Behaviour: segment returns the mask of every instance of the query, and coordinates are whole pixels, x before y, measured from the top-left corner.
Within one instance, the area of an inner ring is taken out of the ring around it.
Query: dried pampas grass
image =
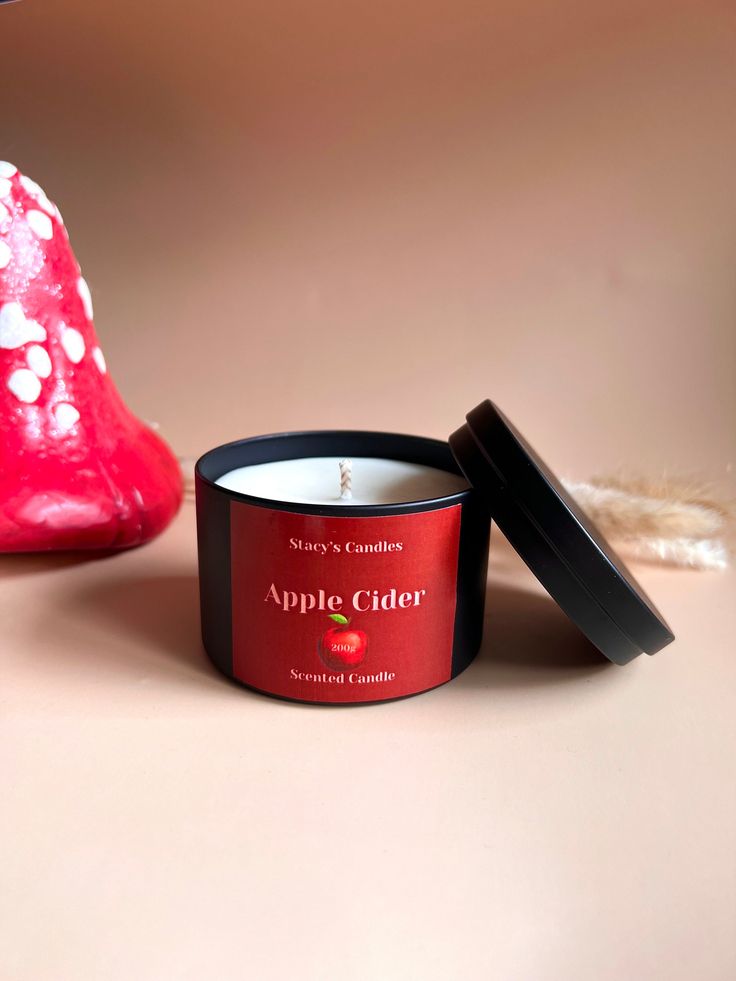
[[[612,477],[584,482],[565,481],[566,488],[605,535],[634,558],[699,569],[722,570],[728,565],[727,549],[722,537],[730,517],[730,507],[714,498],[706,486],[698,483],[668,480],[654,481],[637,478]]]
[[[182,472],[184,489],[184,502],[195,502],[195,491],[194,468],[196,462],[194,458],[178,457]]]
[[[625,541],[624,546],[627,552],[634,558],[702,570],[724,570],[728,564],[728,554],[724,543],[717,539],[695,539],[679,538],[675,539],[653,538],[644,538]]]

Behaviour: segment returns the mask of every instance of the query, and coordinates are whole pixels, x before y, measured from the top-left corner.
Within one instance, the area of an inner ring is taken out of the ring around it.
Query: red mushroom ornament
[[[5,161],[0,166],[0,551],[9,552],[61,549],[119,549],[149,541],[168,525],[182,501],[182,478],[177,459],[159,436],[130,412],[110,378],[94,329],[91,296],[71,248],[61,215],[40,187]]]

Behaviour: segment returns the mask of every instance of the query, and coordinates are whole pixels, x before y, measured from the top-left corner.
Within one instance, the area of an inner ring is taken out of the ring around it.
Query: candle
[[[236,468],[227,472],[216,480],[217,485],[237,493],[275,501],[319,505],[380,505],[421,501],[444,497],[467,489],[468,484],[460,475],[418,463],[392,459],[365,457],[338,460],[334,457],[309,457],[275,461]]]
[[[383,701],[418,693],[445,683],[465,668],[476,654],[481,640],[490,518],[487,506],[461,475],[446,442],[384,433],[307,432],[254,438],[216,448],[197,461],[196,474],[198,541],[203,641],[212,661],[229,677],[255,690],[293,700],[335,704]]]
[[[383,702],[423,692],[449,681],[465,669],[478,652],[482,636],[491,517],[558,604],[610,661],[623,665],[644,652],[651,655],[673,640],[672,632],[643,591],[542,460],[496,406],[486,400],[474,408],[447,442],[382,432],[297,432],[251,438],[220,446],[205,454],[195,465],[201,622],[204,646],[213,663],[228,677],[254,690],[289,700],[326,704]]]

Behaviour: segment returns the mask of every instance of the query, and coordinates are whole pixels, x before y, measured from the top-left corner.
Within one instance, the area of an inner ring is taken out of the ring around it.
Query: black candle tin
[[[305,457],[374,457],[399,460],[461,474],[447,442],[414,436],[362,431],[313,431],[262,436],[226,444],[203,455],[195,469],[202,632],[205,649],[216,666],[229,677],[256,690],[290,700],[334,704],[351,704],[389,700],[419,693],[447,682],[466,668],[477,654],[482,637],[490,522],[489,506],[473,488],[430,500],[384,505],[315,505],[281,502],[237,493],[215,483],[226,472],[244,466]],[[319,552],[304,549],[319,543]]]
[[[474,408],[447,443],[422,437],[371,432],[299,432],[245,439],[212,450],[199,460],[195,470],[203,643],[211,659],[226,675],[254,689],[291,700],[335,704],[383,701],[418,693],[440,685],[464,670],[475,656],[481,643],[491,517],[559,606],[611,662],[623,665],[644,653],[654,654],[675,639],[671,630],[629,570],[529,444],[494,404],[487,400]],[[287,459],[348,456],[389,458],[465,475],[470,488],[447,496],[409,503],[369,506],[282,503],[240,494],[216,484],[217,479],[235,468]]]

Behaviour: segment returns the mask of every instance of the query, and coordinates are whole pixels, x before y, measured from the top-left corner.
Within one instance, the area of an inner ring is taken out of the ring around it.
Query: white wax
[[[428,466],[390,459],[352,457],[352,499],[340,499],[340,474],[338,457],[315,457],[279,461],[237,468],[219,477],[215,483],[233,491],[276,501],[296,503],[334,505],[377,505],[418,501],[441,497],[467,489],[468,485],[462,476]]]

